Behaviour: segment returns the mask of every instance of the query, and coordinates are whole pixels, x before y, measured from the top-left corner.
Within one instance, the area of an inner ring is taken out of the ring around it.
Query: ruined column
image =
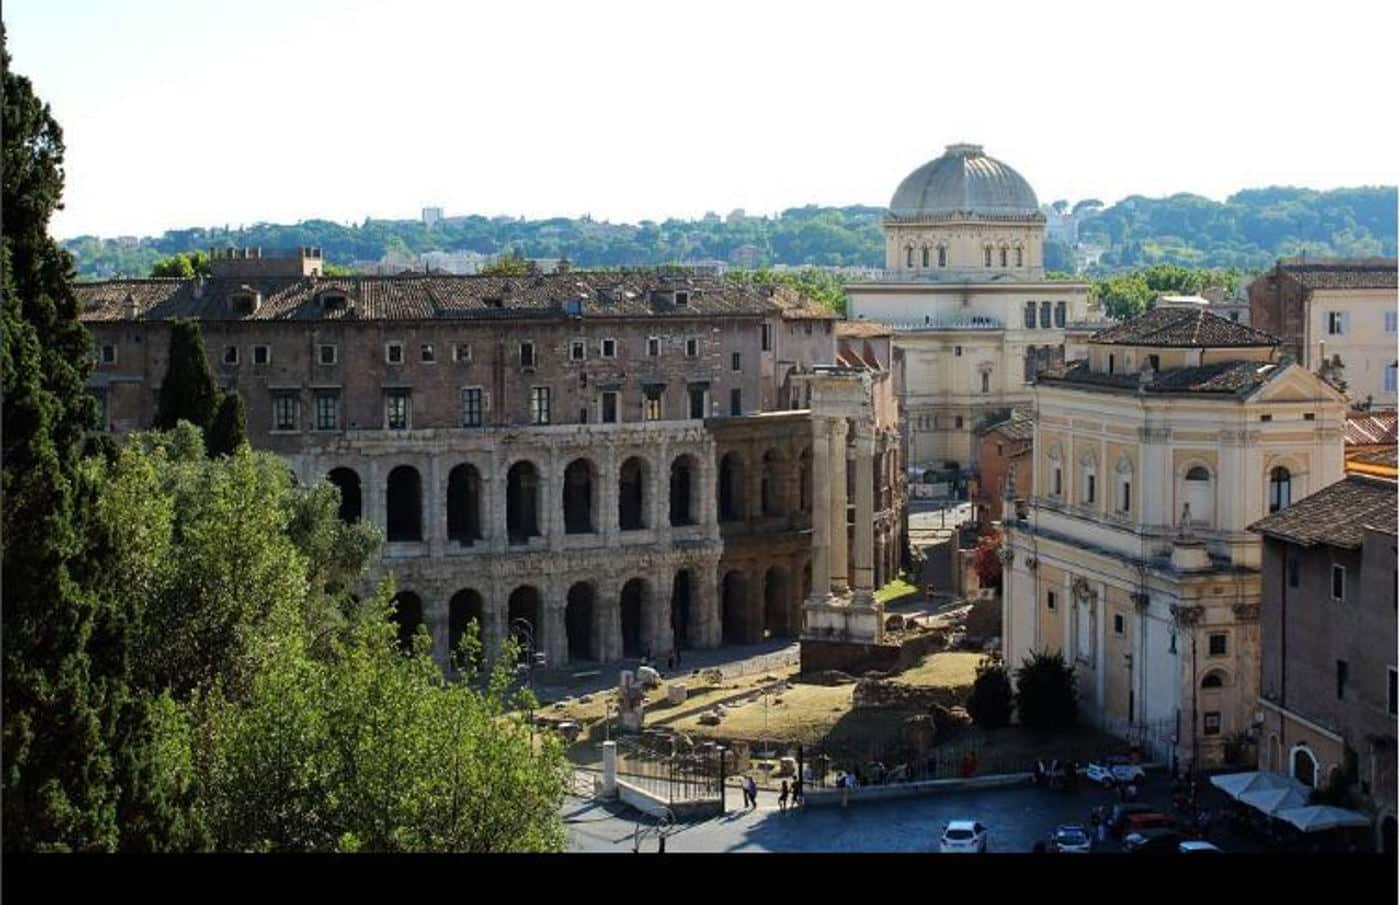
[[[385,490],[380,463],[377,458],[371,458],[368,463],[366,484],[363,490],[362,502],[365,518],[382,531],[387,532]]]
[[[600,518],[600,526],[604,547],[610,547],[619,532],[619,465],[616,445],[610,442],[605,447],[601,467],[599,500],[601,509]]]
[[[432,658],[446,672],[450,666],[448,600],[439,588],[425,588],[427,598],[424,602],[425,608],[424,618],[432,641]]]
[[[831,570],[830,561],[830,541],[832,524],[830,512],[831,483],[829,474],[830,452],[829,434],[831,423],[829,418],[813,415],[811,419],[813,440],[812,471],[811,480],[812,514],[812,579],[809,600],[815,603],[824,601],[829,594]]]
[[[721,641],[721,624],[719,614],[719,577],[717,563],[694,569],[696,598],[693,602],[696,633],[696,646],[702,648],[714,648],[719,646]]]
[[[425,502],[428,509],[427,520],[427,533],[425,539],[428,543],[430,555],[438,558],[444,554],[447,536],[447,502],[448,496],[441,471],[441,456],[433,455],[428,463],[429,487]]]
[[[848,547],[846,454],[848,425],[844,418],[831,419],[828,454],[829,458],[829,472],[828,491],[830,495],[829,526],[829,542],[830,546],[829,563],[830,588],[833,595],[844,599],[849,592],[849,568],[847,552]]]
[[[599,636],[602,641],[601,649],[605,661],[614,661],[622,659],[622,647],[620,597],[621,585],[615,582],[600,582],[597,598],[599,625],[598,623]]]
[[[874,541],[873,470],[874,437],[870,424],[861,424],[855,428],[854,452],[855,472],[854,572],[854,604],[869,606],[873,604],[874,579],[873,568]]]
[[[656,458],[648,462],[649,470],[646,492],[646,503],[648,510],[647,526],[653,533],[653,537],[659,540],[669,537],[670,530],[669,511],[669,467],[670,453],[669,442],[663,438]]]
[[[674,649],[674,634],[671,623],[671,597],[672,583],[669,571],[664,567],[659,567],[652,571],[649,582],[651,586],[648,610],[648,631],[647,644],[657,658],[664,659],[665,655]]]
[[[482,502],[483,512],[482,531],[484,543],[491,552],[499,554],[504,552],[507,546],[506,527],[506,494],[507,480],[505,476],[504,462],[494,449],[489,452],[488,463],[488,471],[481,476],[484,498]]]

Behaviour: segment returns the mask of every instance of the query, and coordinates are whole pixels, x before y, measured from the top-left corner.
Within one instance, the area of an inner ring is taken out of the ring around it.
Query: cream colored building
[[[908,431],[908,460],[911,465],[968,464],[974,458],[976,426],[984,413],[1030,401],[1029,379],[1037,367],[1063,360],[1066,325],[1090,317],[1087,283],[1045,280],[1043,262],[1045,219],[1030,185],[1012,168],[984,154],[980,145],[954,144],[943,155],[912,172],[897,188],[885,220],[886,268],[871,279],[848,285],[850,319],[880,320],[895,328],[895,343],[903,352],[902,399]]]
[[[1154,757],[1217,764],[1226,739],[1255,725],[1259,679],[1260,542],[1247,525],[1341,478],[1345,399],[1302,366],[1279,359],[1276,338],[1200,309],[1164,307],[1098,333],[1088,345],[1088,359],[1041,373],[1034,388],[1035,424],[1033,497],[1025,518],[1006,520],[1003,652],[1013,667],[1034,650],[1063,651],[1077,672],[1083,720],[1141,742]]]

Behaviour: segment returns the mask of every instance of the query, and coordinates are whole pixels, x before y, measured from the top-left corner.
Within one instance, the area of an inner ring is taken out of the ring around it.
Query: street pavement
[[[1088,827],[1091,808],[1116,802],[1116,793],[1082,784],[1077,792],[1069,792],[1031,787],[994,788],[948,792],[901,800],[781,812],[775,793],[760,791],[757,810],[744,810],[738,789],[732,787],[727,793],[728,814],[674,827],[667,839],[666,852],[765,852],[810,853],[936,852],[939,835],[947,821],[958,819],[978,820],[988,827],[988,852],[1030,853],[1038,840],[1045,840],[1058,824],[1079,823]],[[650,825],[651,820],[619,804],[570,798],[564,808],[572,852],[632,852],[636,824]],[[1170,796],[1169,781],[1160,774],[1150,779],[1138,800],[1166,807]],[[653,834],[640,846],[643,852],[656,852],[658,842]]]

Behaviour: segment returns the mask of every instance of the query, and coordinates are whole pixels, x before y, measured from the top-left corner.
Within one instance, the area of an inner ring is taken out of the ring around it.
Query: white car
[[[1091,850],[1090,838],[1085,828],[1081,825],[1060,825],[1054,832],[1051,838],[1052,850],[1059,853],[1075,853],[1088,854]]]
[[[939,853],[984,853],[986,849],[987,829],[979,822],[963,820],[950,822],[946,825],[939,843]]]
[[[1146,772],[1137,764],[1099,761],[1088,764],[1079,771],[1089,781],[1099,783],[1106,787],[1111,787],[1129,782],[1140,783],[1146,779]]]
[[[1192,853],[1222,853],[1222,850],[1210,842],[1202,840],[1188,840],[1180,843],[1178,847],[1178,851],[1183,854]]]

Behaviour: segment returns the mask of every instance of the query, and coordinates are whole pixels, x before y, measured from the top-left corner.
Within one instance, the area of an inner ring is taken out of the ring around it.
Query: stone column
[[[620,600],[621,585],[615,582],[599,582],[596,602],[598,609],[597,618],[598,622],[597,627],[601,644],[602,660],[611,662],[621,659],[622,655]]]
[[[717,648],[722,640],[719,610],[719,577],[717,564],[712,563],[693,569],[695,597],[692,602],[696,630],[695,645],[700,648]]]
[[[426,595],[424,616],[432,641],[432,655],[434,660],[446,672],[450,666],[450,650],[448,604],[448,598],[444,596],[440,588],[425,588]]]
[[[442,472],[441,456],[433,455],[429,461],[428,469],[430,478],[430,487],[426,502],[428,508],[426,534],[431,557],[443,556],[447,539],[447,504],[448,496]]]
[[[600,505],[602,510],[599,515],[604,547],[611,547],[619,531],[619,463],[616,445],[609,443],[604,448],[603,458],[600,468]]]
[[[873,468],[874,438],[870,424],[861,424],[856,427],[854,448],[855,476],[854,571],[854,603],[864,606],[873,606],[874,577],[873,566],[874,547]]]
[[[661,565],[652,571],[649,579],[651,588],[648,612],[649,633],[647,643],[657,659],[664,659],[665,655],[674,649],[675,643],[672,625],[671,597],[672,581],[669,570]]]
[[[616,742],[610,740],[603,743],[603,760],[602,797],[610,799],[617,796],[617,757]]]
[[[849,593],[848,535],[846,486],[846,453],[847,423],[844,418],[831,419],[828,437],[829,477],[828,485],[830,497],[829,510],[829,577],[831,594],[843,598]]]
[[[365,518],[382,531],[387,531],[385,492],[381,467],[377,458],[371,458],[368,462],[366,483],[363,489],[362,502]]]
[[[706,535],[716,540],[720,537],[718,524],[717,483],[718,469],[716,457],[717,452],[712,444],[704,444],[696,454],[699,472],[698,479],[700,483],[699,492],[700,507],[699,522],[704,527]]]
[[[507,616],[508,598],[502,593],[500,581],[492,580],[487,586],[483,603],[481,634],[484,658],[489,663],[494,662],[507,635]]]
[[[488,454],[487,471],[481,476],[484,497],[483,501],[482,528],[483,540],[487,548],[494,553],[503,553],[507,547],[506,528],[506,494],[507,480],[503,466],[504,461],[493,448]]]
[[[830,448],[829,432],[831,423],[829,419],[815,415],[811,417],[813,441],[811,498],[812,536],[812,580],[809,599],[813,603],[825,600],[829,596],[831,568],[830,563],[831,514],[831,482],[829,478]]]
[[[549,550],[561,550],[563,537],[563,476],[557,448],[551,445],[546,458],[547,474],[543,476],[541,492],[542,498],[537,517],[542,515],[545,523],[543,527]]]
[[[658,540],[669,538],[669,443],[663,438],[656,458],[648,462],[649,468],[649,478],[646,488],[646,502],[648,510],[648,526]]]
[[[746,617],[747,640],[752,643],[762,642],[763,632],[767,620],[766,605],[766,571],[760,567],[750,571],[746,577],[746,583],[748,587],[748,603]]]

